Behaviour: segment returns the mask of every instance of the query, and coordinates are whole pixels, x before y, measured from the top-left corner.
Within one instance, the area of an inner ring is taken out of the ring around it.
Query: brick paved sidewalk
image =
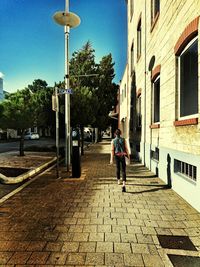
[[[117,185],[114,166],[108,165],[110,144],[105,142],[91,146],[83,158],[82,166],[85,179],[70,180],[66,179],[57,179],[55,170],[48,171],[0,206],[0,266],[149,266],[153,267],[160,266],[171,267],[172,265],[167,254],[195,256],[200,256],[200,214],[189,205],[171,189],[167,189],[160,179],[156,178],[149,171],[139,164],[128,166],[127,171],[127,193],[121,193],[121,186]],[[196,250],[167,249],[162,248],[158,239],[158,235],[183,236],[188,236],[193,243]]]

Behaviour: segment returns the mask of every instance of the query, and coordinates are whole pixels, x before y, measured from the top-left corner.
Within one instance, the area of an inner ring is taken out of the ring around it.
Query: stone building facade
[[[200,203],[199,199],[200,189],[200,125],[199,121],[200,109],[200,77],[199,73],[200,65],[200,46],[199,42],[200,30],[200,0],[167,0],[153,0],[149,1],[143,0],[139,1],[127,0],[127,7],[128,37],[128,60],[125,73],[126,74],[122,81],[127,86],[127,102],[126,133],[129,137],[130,145],[132,152],[135,156],[140,158],[142,162],[195,208],[200,211]],[[124,86],[121,84],[120,88]]]

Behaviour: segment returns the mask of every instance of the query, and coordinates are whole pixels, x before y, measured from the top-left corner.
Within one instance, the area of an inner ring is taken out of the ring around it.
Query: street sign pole
[[[68,89],[69,87],[69,36],[70,28],[72,28],[77,27],[80,23],[80,18],[75,14],[71,12],[69,12],[69,0],[65,0],[65,11],[59,11],[55,13],[53,17],[56,22],[60,25],[64,26],[65,42],[65,88]],[[70,127],[70,94],[66,94],[65,97],[65,164],[67,168],[67,171],[69,171],[69,167],[71,162],[71,148]]]
[[[69,94],[65,94],[65,137],[66,135],[65,142],[65,164],[67,168],[67,171],[69,171],[70,162],[71,162],[70,156],[71,154],[70,149],[71,145],[70,138],[70,96]],[[70,27],[67,25],[64,26],[65,36],[65,89],[68,89],[69,87],[69,37]],[[66,14],[69,13],[69,0],[66,0],[66,6],[65,4],[66,11],[65,9]]]
[[[55,87],[55,91],[56,103],[56,149],[57,165],[57,178],[59,178],[59,104],[58,93],[58,89],[59,88]]]

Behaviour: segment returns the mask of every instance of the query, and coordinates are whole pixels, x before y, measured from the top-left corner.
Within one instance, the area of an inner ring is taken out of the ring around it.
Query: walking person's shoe
[[[118,185],[120,185],[120,179],[118,179]]]
[[[122,192],[126,192],[126,187],[124,185],[122,188]]]

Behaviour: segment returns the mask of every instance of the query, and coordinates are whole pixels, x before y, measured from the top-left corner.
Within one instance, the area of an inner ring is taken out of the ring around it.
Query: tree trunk
[[[20,143],[20,154],[18,155],[23,156],[25,155],[24,152],[24,129],[21,130]]]
[[[81,130],[81,155],[84,155],[84,127],[81,126],[80,128]]]

